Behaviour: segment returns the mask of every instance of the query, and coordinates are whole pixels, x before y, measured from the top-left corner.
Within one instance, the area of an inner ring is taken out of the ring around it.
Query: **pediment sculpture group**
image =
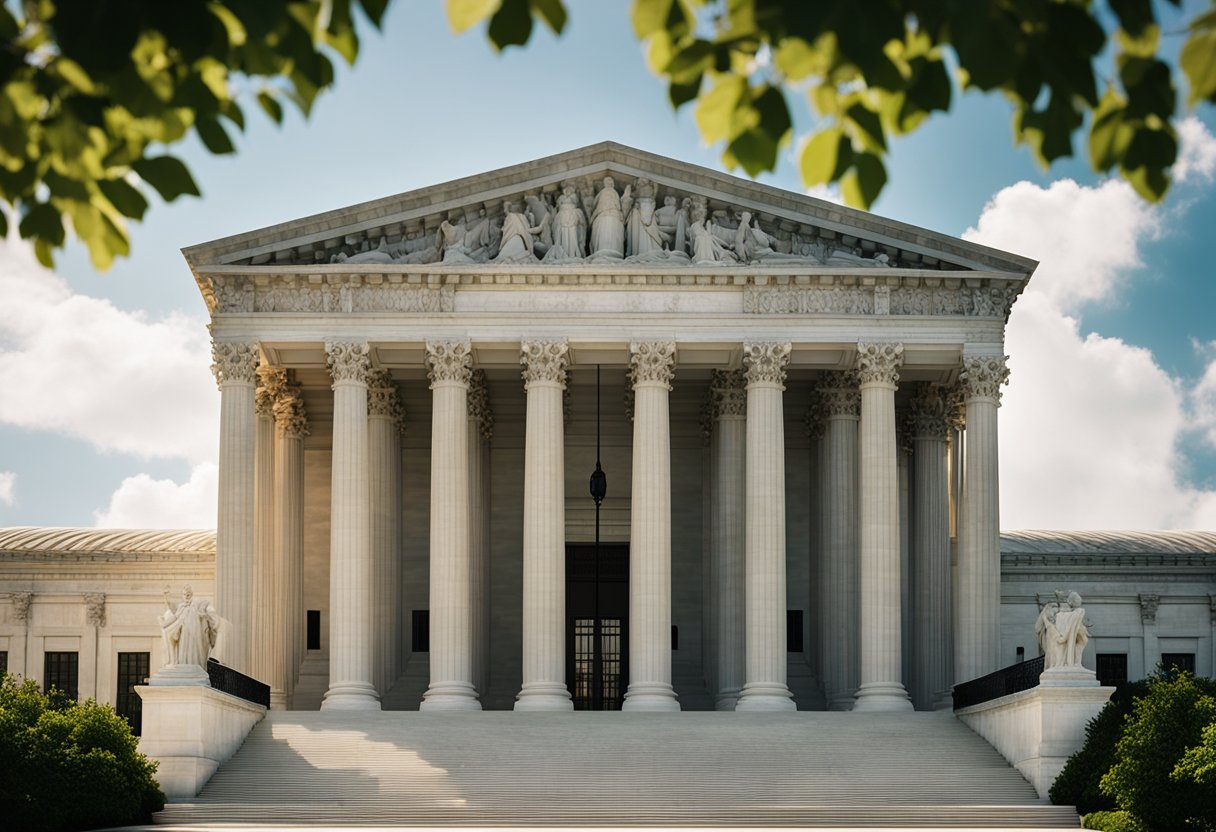
[[[705,197],[664,195],[660,205],[656,183],[644,177],[618,192],[614,177],[606,176],[597,184],[589,178],[577,183],[567,180],[557,193],[528,193],[524,198],[503,201],[501,214],[491,215],[482,207],[451,211],[433,236],[390,244],[383,236],[376,247],[366,240],[364,252],[334,254],[331,262],[353,263],[536,264],[610,263],[623,261],[655,264],[744,265],[787,261],[839,267],[885,267],[891,265],[885,252],[866,257],[860,248],[851,249],[817,238],[803,238],[793,231],[784,240],[763,228],[754,213],[739,208],[711,213]]]

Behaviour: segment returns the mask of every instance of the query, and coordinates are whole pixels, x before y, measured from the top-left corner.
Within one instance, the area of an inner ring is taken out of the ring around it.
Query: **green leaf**
[[[852,161],[852,150],[850,142],[839,125],[833,125],[814,134],[803,148],[800,159],[800,168],[803,184],[808,187],[836,181]]]
[[[714,66],[715,49],[713,44],[704,40],[694,40],[681,48],[677,48],[668,64],[661,71],[668,75],[673,81],[686,82],[691,78],[700,76]]]
[[[731,138],[731,126],[736,112],[747,91],[747,83],[745,79],[732,75],[722,75],[717,78],[713,87],[699,98],[694,114],[698,127],[703,139],[710,144]]]
[[[814,73],[823,61],[823,56],[802,38],[794,37],[785,37],[779,42],[773,56],[774,64],[778,70],[788,79],[792,81],[799,81]]]
[[[202,118],[195,125],[201,140],[210,152],[218,155],[231,153],[235,152],[235,147],[232,143],[227,133],[217,119],[211,118]]]
[[[34,204],[25,214],[19,225],[19,232],[22,238],[40,240],[52,247],[62,247],[65,237],[65,231],[59,211],[48,202],[40,202]],[[45,264],[40,255],[39,259]]]
[[[841,194],[848,204],[868,210],[881,192],[887,181],[887,175],[881,158],[876,154],[864,152],[855,154],[853,166],[841,179]]]
[[[1120,78],[1127,95],[1127,109],[1130,115],[1140,117],[1155,115],[1164,120],[1171,117],[1175,109],[1176,97],[1169,66],[1160,60],[1126,56],[1120,56]]]
[[[1155,20],[1151,0],[1109,0],[1109,5],[1119,18],[1121,28],[1134,38],[1140,36],[1146,27],[1154,24]]]
[[[148,207],[148,202],[141,192],[123,179],[104,179],[97,182],[100,191],[122,215],[140,221]]]
[[[1126,170],[1145,168],[1166,171],[1177,159],[1177,140],[1172,128],[1154,129],[1147,127],[1141,127],[1135,131],[1121,162]]]
[[[8,223],[7,212],[0,206],[0,240],[6,239],[8,234]]]
[[[907,99],[925,112],[949,110],[953,91],[951,81],[945,63],[940,59],[932,58],[919,65],[912,81],[907,90]]]
[[[1088,145],[1091,165],[1096,171],[1103,172],[1108,170],[1122,159],[1134,134],[1134,128],[1124,120],[1124,103],[1113,89],[1108,89],[1099,106],[1094,112],[1089,135]]]
[[[673,0],[633,0],[630,11],[630,15],[635,35],[638,40],[644,40],[654,33],[664,28],[670,11]]]
[[[847,108],[845,115],[846,120],[855,128],[851,131],[866,149],[885,153],[886,147],[885,136],[879,115],[858,101]]]
[[[669,100],[673,109],[677,109],[684,104],[697,98],[702,82],[702,76],[698,76],[695,81],[684,84],[673,82],[669,85]]]
[[[270,92],[263,90],[258,93],[257,99],[262,108],[273,121],[277,124],[281,124],[283,119],[283,111],[281,106],[274,96]]]
[[[1188,80],[1190,88],[1188,106],[1194,107],[1197,102],[1206,100],[1210,103],[1216,103],[1216,28],[1205,31],[1194,31],[1187,40],[1180,54],[1179,63]]]
[[[384,14],[388,5],[388,0],[359,0],[360,5],[368,18],[377,28],[381,27]]]
[[[52,168],[44,174],[44,180],[52,194],[56,197],[85,201],[89,200],[89,191],[85,184],[77,180],[64,176]]]
[[[728,144],[724,159],[731,159],[744,169],[748,175],[754,177],[765,171],[774,169],[777,157],[778,144],[769,133],[759,128],[750,128],[743,131]]]
[[[1007,17],[1002,4],[975,2],[960,2],[957,7],[958,11],[950,18],[951,36],[961,69],[965,72],[969,84],[984,90],[990,90],[1007,82],[1016,72],[1019,62],[1016,46],[1025,42],[1025,37],[1013,22]]]
[[[133,163],[132,167],[139,176],[156,190],[166,202],[170,202],[183,195],[199,196],[200,192],[184,163],[174,157],[166,155],[157,157],[143,158]]]
[[[456,34],[460,34],[488,18],[500,8],[502,0],[446,0],[446,7],[449,24]]]
[[[1138,194],[1147,201],[1154,203],[1161,202],[1170,187],[1170,181],[1164,169],[1142,167],[1124,173],[1124,177]]]
[[[560,35],[563,31],[567,21],[567,13],[561,0],[529,0],[531,13],[545,22],[554,34]]]
[[[533,28],[533,22],[528,0],[501,0],[501,6],[490,20],[487,33],[492,44],[500,51],[509,46],[522,46],[528,42]]]

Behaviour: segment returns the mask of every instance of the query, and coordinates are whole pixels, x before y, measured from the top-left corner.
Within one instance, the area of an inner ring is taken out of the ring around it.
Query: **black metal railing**
[[[953,689],[953,706],[955,710],[978,704],[1036,687],[1039,683],[1039,677],[1044,669],[1044,657],[1040,656],[1033,659],[1017,663],[979,678],[957,685]]]
[[[262,706],[268,708],[270,704],[270,686],[221,664],[216,659],[208,659],[207,671],[212,688]]]

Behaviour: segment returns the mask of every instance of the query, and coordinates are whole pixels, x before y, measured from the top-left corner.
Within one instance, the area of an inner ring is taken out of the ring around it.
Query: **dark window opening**
[[[411,629],[412,633],[411,646],[412,653],[429,652],[429,610],[413,610]]]
[[[1161,657],[1161,663],[1162,667],[1168,670],[1185,671],[1195,674],[1195,654],[1191,653],[1163,653]]]
[[[799,653],[804,651],[803,628],[803,610],[787,610],[787,651]]]
[[[1016,649],[1016,662],[1021,663],[1025,661],[1025,646],[1018,646]]]
[[[7,651],[0,651],[0,677],[4,676],[8,670],[8,655]]]
[[[115,705],[115,711],[127,720],[131,727],[134,735],[140,736],[142,724],[142,701],[136,692],[135,687],[146,683],[150,670],[150,654],[146,652],[119,652],[118,658],[117,687]]]
[[[53,688],[57,688],[73,700],[78,699],[78,652],[46,652],[44,658],[44,692],[48,692]]]
[[[306,610],[306,642],[308,650],[317,650],[321,649],[321,615],[319,610]]]
[[[1099,683],[1104,686],[1116,686],[1128,682],[1128,670],[1127,655],[1122,653],[1098,653],[1096,660],[1096,672]]]

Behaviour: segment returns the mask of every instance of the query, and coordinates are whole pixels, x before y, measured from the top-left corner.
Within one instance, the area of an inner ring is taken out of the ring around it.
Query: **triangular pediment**
[[[593,262],[609,267],[709,266],[716,254],[724,266],[779,265],[819,269],[867,268],[997,272],[1025,279],[1037,265],[1032,260],[854,209],[609,142],[605,142],[553,156],[276,225],[188,248],[183,251],[196,274],[216,268],[345,264],[468,266],[519,265],[515,255],[542,268]],[[626,243],[617,262],[596,238],[594,215],[605,177],[612,177],[616,198],[604,196],[628,214],[632,206],[650,206],[644,213],[648,231],[625,228]],[[517,211],[532,232],[533,251],[501,249],[507,211]],[[582,227],[558,233],[563,195],[572,210],[565,216]],[[580,243],[584,251],[566,251]]]

